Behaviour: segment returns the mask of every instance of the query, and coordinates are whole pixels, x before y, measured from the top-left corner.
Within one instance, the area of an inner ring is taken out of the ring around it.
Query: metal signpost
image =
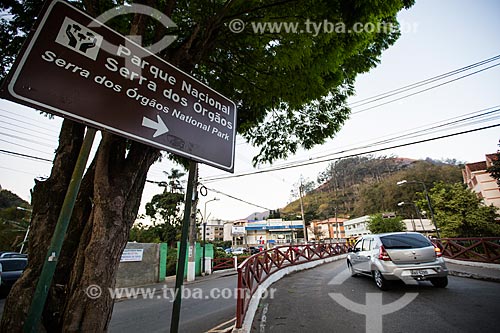
[[[87,14],[61,0],[55,0],[45,3],[34,30],[16,60],[0,91],[0,97],[83,123],[94,128],[89,129],[62,208],[24,327],[25,331],[36,332],[38,327],[76,197],[95,132],[95,127],[187,158],[191,161],[179,262],[176,283],[176,298],[172,315],[171,332],[177,332],[178,328],[187,239],[187,226],[190,220],[190,209],[196,163],[201,162],[233,173],[236,135],[236,104],[202,83],[156,56],[144,48],[97,21]]]

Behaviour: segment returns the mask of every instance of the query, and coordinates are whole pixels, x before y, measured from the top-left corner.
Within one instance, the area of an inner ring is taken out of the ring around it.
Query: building
[[[345,232],[346,238],[352,240],[362,235],[371,234],[370,230],[368,230],[368,224],[370,216],[367,215],[365,216],[350,220],[344,222]],[[402,221],[405,225],[407,231],[413,231],[420,232],[424,234],[431,232],[433,233],[436,229],[431,219],[403,219]]]
[[[309,234],[308,236],[309,240],[313,239],[317,240],[330,239],[346,239],[344,223],[348,219],[336,217],[323,220],[318,220],[312,221],[310,226],[308,229]]]
[[[347,239],[351,239],[356,238],[363,235],[370,234],[372,233],[367,228],[370,215],[366,215],[361,217],[345,221],[344,224],[345,232],[345,236]]]
[[[225,222],[221,220],[211,220],[209,221],[208,221],[205,227],[205,239],[207,242],[212,241],[223,241],[224,239],[224,228]],[[199,226],[200,230],[200,233],[203,239],[203,225]]]
[[[487,170],[488,167],[492,166],[494,160],[498,159],[498,154],[490,154],[486,156],[486,160],[479,162],[465,164],[465,167],[462,171],[463,179],[468,188],[475,192],[479,198],[483,200],[484,204],[488,206],[492,205],[500,209],[500,189],[495,179],[491,177]]]
[[[406,229],[408,231],[413,231],[420,232],[424,234],[431,232],[434,233],[435,231],[435,227],[431,219],[421,219],[415,218],[417,219],[405,219],[401,221],[405,223]]]
[[[303,227],[302,220],[286,221],[282,219],[270,219],[266,220],[259,220],[255,221],[239,220],[224,224],[224,240],[228,240],[232,241],[233,247],[238,246],[254,246],[263,245],[269,248],[277,245],[303,242],[302,233]]]

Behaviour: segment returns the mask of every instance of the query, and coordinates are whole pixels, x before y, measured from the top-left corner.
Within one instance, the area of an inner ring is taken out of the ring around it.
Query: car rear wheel
[[[447,286],[448,282],[448,278],[446,277],[437,277],[439,278],[434,278],[430,279],[430,280],[433,285],[434,286],[438,288],[444,288]]]
[[[389,283],[383,276],[380,271],[376,270],[372,272],[374,281],[377,287],[382,290],[388,290],[389,288]]]

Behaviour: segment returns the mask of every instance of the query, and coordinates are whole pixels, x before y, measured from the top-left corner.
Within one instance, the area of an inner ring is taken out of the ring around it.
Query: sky
[[[500,124],[500,97],[500,66],[492,67],[500,63],[499,59],[408,91],[364,105],[360,101],[456,70],[500,55],[500,2],[496,0],[467,1],[463,0],[417,0],[413,7],[400,13],[398,18],[402,26],[402,35],[396,43],[383,53],[380,64],[369,72],[358,76],[355,86],[357,94],[348,101],[352,108],[352,115],[335,137],[309,151],[300,150],[295,155],[271,165],[252,166],[251,160],[259,150],[248,145],[239,136],[236,141],[235,172],[231,174],[206,165],[200,165],[200,181],[208,189],[206,197],[201,195],[198,208],[210,219],[234,220],[247,217],[255,212],[285,207],[291,200],[291,193],[301,179],[316,181],[318,174],[326,169],[329,163],[337,158],[383,149],[372,154],[376,156],[395,156],[416,159],[430,158],[439,160],[452,159],[468,163],[486,160],[484,155],[497,152],[500,138],[500,127],[472,131],[481,128]],[[51,163],[7,154],[5,150],[52,160],[61,122],[61,118],[48,119],[35,110],[0,99],[0,185],[28,201],[36,178],[50,175]],[[180,167],[164,159],[151,167],[147,179],[153,181],[166,181],[165,171]],[[144,213],[144,205],[164,189],[152,183],[146,183],[139,213]],[[413,142],[430,139],[424,143],[409,144]],[[468,122],[460,120],[475,116]],[[468,134],[452,135],[470,130]],[[455,126],[444,126],[453,121]],[[387,143],[377,143],[385,139]],[[442,136],[449,137],[431,140]]]

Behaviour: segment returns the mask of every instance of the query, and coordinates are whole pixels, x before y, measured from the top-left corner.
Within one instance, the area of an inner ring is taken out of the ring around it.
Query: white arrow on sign
[[[161,115],[157,115],[157,122],[148,118],[144,117],[143,118],[142,126],[147,127],[153,129],[157,130],[156,131],[153,135],[154,138],[166,133],[170,131],[169,130],[168,128],[165,124],[160,116]]]

